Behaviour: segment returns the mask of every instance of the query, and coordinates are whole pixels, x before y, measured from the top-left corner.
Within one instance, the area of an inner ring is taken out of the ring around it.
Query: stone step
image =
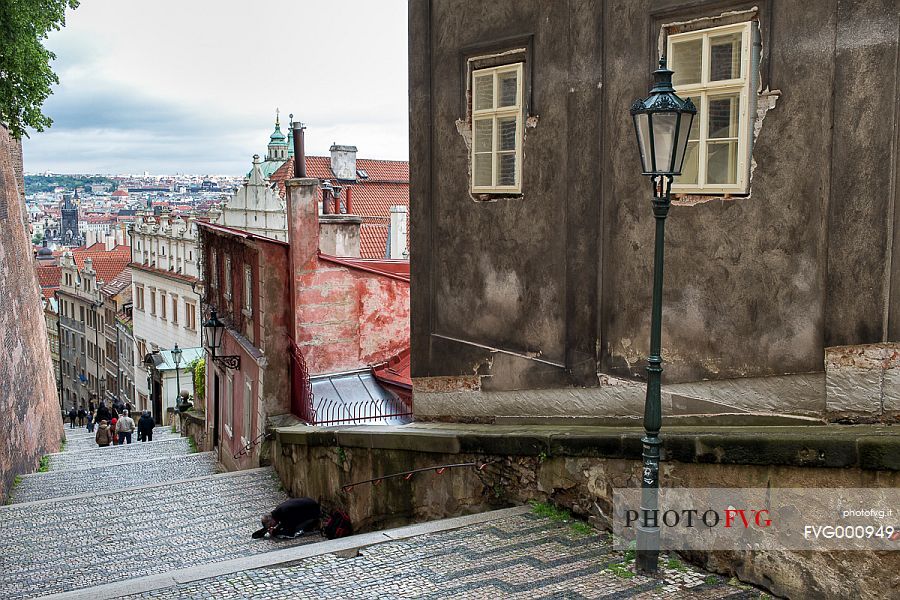
[[[287,498],[271,468],[263,468],[208,476],[107,493],[10,505],[0,507],[0,556],[16,558],[5,562],[0,574],[0,589],[4,598],[13,599],[32,597],[91,587],[117,581],[281,549],[289,546],[323,541],[317,534],[290,540],[251,540],[251,533],[259,527],[259,517]]]
[[[90,449],[98,447],[95,441],[95,433],[89,433],[82,435],[67,437],[65,452],[72,451]],[[156,427],[153,431],[152,440],[158,441],[180,437],[178,432],[173,433],[170,427]],[[133,443],[137,441],[137,434],[135,430],[132,436]]]
[[[100,447],[84,450],[66,451],[48,455],[50,459],[49,467],[50,471],[65,470],[76,470],[104,466],[110,467],[121,464],[163,456],[187,455],[192,452],[188,438],[178,438],[148,442],[135,442],[131,444],[116,446]]]
[[[84,469],[52,471],[22,476],[19,482],[11,492],[9,502],[13,504],[91,493],[97,493],[162,483],[170,481],[215,474],[216,464],[214,453],[206,452],[184,455],[166,456],[111,466],[105,464]]]

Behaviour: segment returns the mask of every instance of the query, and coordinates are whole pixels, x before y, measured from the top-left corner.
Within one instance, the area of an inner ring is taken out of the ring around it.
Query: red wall
[[[317,260],[315,270],[303,271],[297,274],[296,283],[297,302],[295,307],[297,343],[313,375],[363,368],[388,359],[409,346],[409,282]]]

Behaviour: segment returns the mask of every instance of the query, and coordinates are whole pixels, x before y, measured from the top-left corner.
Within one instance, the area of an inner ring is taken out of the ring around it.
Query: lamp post
[[[176,406],[178,403],[178,399],[180,399],[180,394],[181,390],[180,385],[180,365],[182,361],[182,351],[176,342],[171,353],[174,362],[176,367]]]
[[[670,207],[670,195],[673,178],[681,173],[691,126],[697,111],[690,99],[683,100],[675,94],[672,84],[673,72],[666,67],[666,60],[663,56],[654,75],[654,81],[648,98],[633,102],[631,111],[641,157],[643,174],[650,177],[653,191],[652,210],[656,221],[650,343],[647,371],[648,378],[643,423],[646,434],[642,438],[643,453],[641,515],[655,514],[658,507],[661,412],[661,342],[662,290],[664,255],[664,223]],[[655,573],[658,569],[659,542],[660,532],[658,525],[648,526],[645,515],[644,521],[638,524],[636,544],[636,568],[643,573]]]

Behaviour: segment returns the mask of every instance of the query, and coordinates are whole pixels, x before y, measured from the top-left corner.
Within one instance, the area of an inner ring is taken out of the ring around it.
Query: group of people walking
[[[118,402],[109,407],[102,400],[95,411],[93,402],[89,403],[88,409],[72,407],[68,414],[71,428],[76,428],[76,419],[80,427],[86,423],[87,432],[93,432],[96,425],[95,441],[101,448],[112,445],[131,444],[133,434],[137,429],[138,441],[152,441],[153,430],[155,423],[149,411],[144,411],[137,422],[130,416],[131,404]]]

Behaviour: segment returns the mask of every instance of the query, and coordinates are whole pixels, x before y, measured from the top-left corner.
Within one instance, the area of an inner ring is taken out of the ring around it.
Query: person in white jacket
[[[135,424],[133,420],[129,415],[128,411],[124,410],[121,417],[117,420],[116,427],[116,431],[118,435],[118,444],[121,445],[126,443],[131,445],[132,441],[132,434],[135,428]]]

